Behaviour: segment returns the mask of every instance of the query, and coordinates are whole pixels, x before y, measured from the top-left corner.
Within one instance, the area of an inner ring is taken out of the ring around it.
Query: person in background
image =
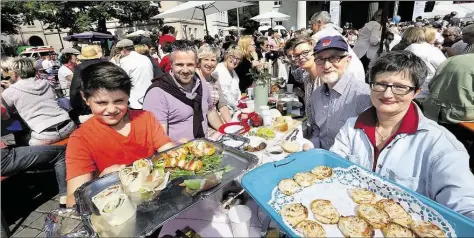
[[[88,66],[83,73],[83,86],[81,90],[83,97],[93,114],[91,118],[82,124],[80,128],[73,133],[69,139],[66,154],[67,204],[69,208],[75,204],[74,194],[75,190],[85,183],[103,175],[115,172],[139,159],[146,158],[156,153],[172,148],[173,144],[151,112],[139,110],[128,110],[128,104],[132,86],[131,79],[124,70],[110,62],[101,62]]]
[[[197,55],[194,47],[184,42],[176,41],[172,52],[170,58],[172,69],[169,73],[160,78],[156,78],[148,89],[145,96],[144,103],[144,110],[152,112],[155,117],[159,122],[174,143],[178,143],[182,141],[205,137],[208,126],[207,114],[212,103],[212,98],[209,89],[208,83],[195,75],[197,60]]]
[[[130,104],[130,108],[135,109],[143,109],[143,98],[147,89],[151,85],[151,81],[153,78],[153,66],[149,58],[136,52],[132,41],[128,39],[123,39],[117,43],[116,47],[120,49],[122,57],[120,61],[120,67],[128,74],[131,79],[133,86],[129,96]]]
[[[452,45],[460,40],[461,40],[461,29],[458,27],[452,27],[454,26],[446,28],[442,33],[443,41],[442,47],[451,47]]]
[[[170,69],[171,71],[170,57],[169,55],[172,51],[172,43],[166,42],[162,47],[163,54],[160,61],[159,66],[165,73],[169,73]]]
[[[460,55],[465,54],[469,54],[474,53],[474,45],[473,47],[474,41],[474,24],[464,27],[462,30],[461,43],[458,42],[454,44],[451,48],[447,48],[445,49],[448,56]],[[463,47],[464,45],[464,47],[461,52],[461,48]],[[459,45],[455,44],[459,43]]]
[[[371,106],[370,98],[369,94],[370,90],[368,85],[364,82],[354,79],[347,71],[352,56],[349,53],[349,46],[342,36],[328,36],[320,39],[314,48],[314,59],[318,72],[320,72],[320,78],[323,84],[312,92],[311,100],[312,106],[312,112],[310,119],[313,126],[312,141],[315,148],[322,148],[328,150],[333,144],[336,136],[340,129],[349,118],[357,116]]]
[[[196,69],[196,73],[199,78],[208,82],[210,94],[211,94],[212,102],[210,105],[209,111],[207,115],[210,126],[207,132],[207,136],[210,136],[218,130],[223,124],[231,121],[231,117],[222,89],[218,80],[212,77],[212,72],[213,73],[217,65],[218,59],[220,56],[220,51],[219,49],[208,44],[205,44],[199,48],[198,53],[198,68]],[[220,116],[218,112],[222,113]]]
[[[354,46],[353,50],[357,56],[361,61],[366,72],[371,65],[378,57],[379,42],[381,41],[381,35],[382,27],[381,25],[383,10],[379,9],[375,13],[370,22],[366,23],[365,25],[359,32],[358,40]]]
[[[413,43],[418,42],[423,42],[425,39],[424,32],[423,28],[412,27],[408,27],[405,31],[402,36],[402,40],[396,45],[392,48],[392,51],[399,51],[404,50],[410,45]],[[421,39],[419,38],[422,37]]]
[[[461,20],[457,17],[455,16],[457,16],[457,12],[456,11],[452,11],[451,13],[446,15],[443,20],[449,22],[450,26],[460,27]]]
[[[51,55],[47,54],[49,55],[44,56],[44,60],[41,63],[42,69],[46,71],[48,73],[50,73],[53,67],[53,63],[51,59]]]
[[[391,51],[392,47],[393,49],[394,44],[392,44],[394,41],[394,33],[390,32],[391,31],[386,31],[385,34],[383,46],[383,52],[386,52]]]
[[[149,47],[150,51],[149,55],[151,56],[157,65],[159,65],[160,61],[160,60],[156,46],[150,45]]]
[[[356,42],[357,42],[358,36],[358,32],[355,30],[349,29],[347,35],[348,33],[347,37],[348,43],[351,48],[353,48]]]
[[[266,53],[268,53],[270,50],[268,40],[268,38],[264,37],[258,37],[257,41],[256,42],[256,52],[259,60],[265,57]]]
[[[248,74],[252,66],[252,61],[259,59],[256,52],[256,46],[251,35],[245,35],[241,36],[238,42],[238,46],[240,50],[243,54],[243,56],[240,62],[235,69],[234,69],[239,79],[239,84],[240,92],[246,92],[247,88],[249,88],[253,83],[253,78],[246,74]]]
[[[11,111],[15,109],[31,130],[29,145],[47,145],[52,144],[68,137],[76,127],[74,123],[70,118],[67,112],[58,105],[55,94],[49,82],[45,80],[36,80],[35,75],[36,75],[35,62],[29,58],[17,58],[12,61],[10,66],[12,79],[16,82],[7,88],[2,95],[2,103]]]
[[[329,36],[342,36],[341,31],[343,30],[331,23],[331,19],[329,13],[326,11],[321,11],[316,13],[311,17],[312,29],[314,33],[311,37],[316,44],[321,38]],[[348,73],[352,74],[351,78],[358,80],[364,81],[365,83],[366,74],[364,70],[364,66],[359,58],[353,49],[349,49],[349,53],[352,59],[349,64]]]
[[[422,28],[422,29],[414,32],[413,41],[405,50],[413,53],[423,60],[427,67],[428,71],[427,77],[422,81],[424,82],[419,92],[416,96],[416,101],[422,102],[429,94],[429,88],[428,86],[431,79],[434,75],[437,69],[446,58],[440,50],[429,43],[426,38],[426,30]]]
[[[83,80],[82,75],[83,70],[87,67],[94,64],[105,61],[93,46],[86,46],[82,48],[81,54],[77,58],[81,60],[82,63],[76,66],[74,72],[71,83],[70,88],[70,101],[72,109],[69,114],[74,122],[78,125],[88,119],[92,113],[80,94],[81,85]]]
[[[413,100],[419,92],[428,72],[424,61],[409,51],[393,51],[383,54],[374,64],[370,71],[371,99],[373,106],[357,117],[349,119],[340,131],[330,151],[335,153],[381,176],[427,197],[474,220],[474,177],[469,168],[469,156],[463,145],[457,140],[453,134],[435,122],[425,117]]]
[[[135,51],[140,54],[145,56],[149,59],[152,64],[153,68],[153,78],[161,77],[164,73],[163,71],[158,65],[152,56],[150,55],[150,51],[147,45],[142,44],[140,45],[136,45],[135,47]]]
[[[62,65],[59,69],[58,74],[58,80],[60,84],[60,86],[64,93],[64,97],[69,98],[70,98],[70,88],[72,80],[76,65],[77,65],[77,55],[80,55],[80,52],[73,48],[65,48],[61,53],[61,58],[60,58]]]
[[[172,26],[167,26],[167,25],[163,27],[162,30],[163,35],[159,38],[159,40],[158,44],[162,47],[167,42],[172,43],[176,40],[175,33],[175,28]]]
[[[285,43],[284,52],[285,55],[284,62],[287,66],[289,74],[287,84],[293,84],[293,91],[298,97],[299,101],[303,103],[303,107],[304,105],[304,101],[305,93],[304,84],[300,82],[295,79],[295,75],[298,75],[297,71],[304,71],[304,70],[298,67],[293,57],[295,44],[296,43],[298,39],[296,38],[292,38]]]
[[[429,44],[434,46],[435,43],[437,39],[437,30],[435,28],[427,26],[426,26],[424,27],[423,27],[425,35],[425,41]]]
[[[243,58],[244,54],[238,46],[232,45],[227,50],[224,55],[224,61],[218,64],[215,70],[212,74],[213,77],[217,79],[220,84],[231,115],[237,110],[238,101],[240,97],[241,93],[239,86],[239,77],[235,70],[235,68],[239,65]]]

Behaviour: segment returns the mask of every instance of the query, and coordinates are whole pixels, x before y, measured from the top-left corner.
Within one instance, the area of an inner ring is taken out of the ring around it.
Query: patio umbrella
[[[136,37],[138,36],[142,36],[149,37],[151,34],[151,32],[142,30],[138,30],[136,31],[126,35],[125,37],[128,38]]]
[[[229,31],[235,31],[239,30],[242,31],[246,29],[246,28],[239,27],[241,28],[239,28],[235,26],[231,26],[226,28],[225,28],[222,30]]]
[[[69,41],[85,40],[98,41],[102,39],[112,39],[115,37],[112,35],[103,33],[95,32],[85,32],[77,34],[76,34],[64,37],[63,38],[64,40]]]
[[[285,21],[290,19],[290,16],[287,15],[282,13],[276,12],[270,11],[272,12],[267,12],[256,16],[249,19],[259,22],[270,20],[270,27],[272,27],[273,20],[274,21]]]
[[[165,18],[175,18],[204,20],[206,31],[206,35],[209,35],[207,24],[206,14],[208,15],[225,11],[250,5],[253,5],[245,2],[237,1],[189,1],[167,10],[162,13],[152,17],[152,19]]]

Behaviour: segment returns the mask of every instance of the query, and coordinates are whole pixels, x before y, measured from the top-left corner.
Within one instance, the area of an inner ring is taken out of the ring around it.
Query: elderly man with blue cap
[[[349,118],[357,116],[371,106],[370,93],[369,85],[362,81],[356,79],[347,71],[352,58],[349,52],[349,47],[345,40],[340,36],[328,36],[320,39],[316,44],[314,48],[314,58],[320,78],[323,84],[312,93],[312,114],[310,117],[314,126],[312,140],[315,148],[329,149],[333,144],[336,136],[341,128]]]

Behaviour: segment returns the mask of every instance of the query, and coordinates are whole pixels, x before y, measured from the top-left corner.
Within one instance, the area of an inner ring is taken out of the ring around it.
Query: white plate
[[[243,144],[245,143],[243,141],[231,140],[227,140],[222,143],[225,145],[231,147],[236,148],[242,145]]]
[[[232,125],[230,126],[229,126],[225,128],[224,127],[224,132],[228,133],[229,134],[235,133],[244,127],[240,125]]]
[[[262,143],[262,142],[268,145],[268,142],[263,138],[255,136],[247,136],[247,138],[248,138],[250,142],[249,143],[250,146],[255,147],[256,147]]]

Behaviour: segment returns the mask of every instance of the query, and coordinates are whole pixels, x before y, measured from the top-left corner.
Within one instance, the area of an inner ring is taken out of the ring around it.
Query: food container
[[[138,205],[136,214],[126,222],[118,226],[111,226],[100,222],[98,218],[99,213],[91,198],[112,185],[120,184],[118,173],[109,174],[86,183],[76,190],[75,194],[77,211],[80,215],[85,229],[80,230],[84,236],[84,230],[92,237],[143,237],[151,234],[165,223],[175,217],[182,212],[214,193],[257,164],[258,160],[255,156],[221,144],[204,139],[198,139],[197,141],[203,141],[216,147],[216,153],[222,153],[223,155],[220,167],[230,166],[234,168],[231,171],[224,173],[221,183],[211,189],[193,196],[185,192],[185,188],[178,185],[186,179],[196,178],[198,176],[187,176],[174,179],[161,192],[158,197],[151,201]],[[181,145],[162,153],[178,149],[185,145]],[[156,155],[152,156],[151,160],[159,158],[161,153]]]
[[[445,207],[426,197],[394,183],[379,176],[333,153],[320,149],[316,149],[311,151],[295,153],[280,161],[265,164],[251,171],[243,176],[242,181],[242,185],[253,199],[255,200],[290,237],[295,237],[299,236],[294,230],[285,223],[275,207],[280,207],[284,204],[295,202],[302,202],[292,196],[283,197],[278,194],[275,189],[279,182],[285,178],[292,178],[295,173],[309,171],[316,166],[325,165],[333,168],[334,174],[338,173],[349,185],[366,186],[373,192],[386,198],[391,198],[399,202],[414,217],[421,217],[425,220],[432,222],[443,228],[448,237],[472,237],[474,229],[474,221]],[[321,196],[328,192],[326,190],[321,190]]]

